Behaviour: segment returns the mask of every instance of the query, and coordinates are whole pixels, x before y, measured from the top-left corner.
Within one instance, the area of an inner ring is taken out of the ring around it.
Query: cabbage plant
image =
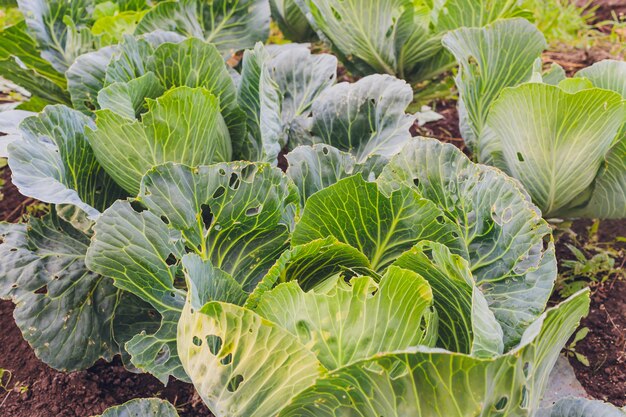
[[[133,1],[121,0],[103,3],[92,0],[67,1],[19,0],[17,2],[24,19],[0,31],[0,66],[3,76],[30,92],[29,108],[39,110],[47,104],[71,104],[67,77],[65,73],[79,56],[115,42],[125,33],[133,33],[135,24],[149,6],[146,1]]]
[[[182,1],[119,0],[103,2],[92,0],[67,1],[61,0],[19,0],[18,4],[25,20],[4,29],[0,34],[0,66],[5,77],[28,91],[31,97],[28,109],[40,110],[47,104],[70,104],[82,111],[93,110],[92,103],[95,97],[87,98],[91,94],[96,94],[93,84],[100,81],[112,53],[117,49],[116,45],[128,35],[149,35],[156,31],[161,38],[182,40],[189,36],[196,37],[215,45],[222,55],[229,55],[254,46],[256,42],[266,41],[269,31],[269,1],[257,0],[210,2],[186,0]]]
[[[249,294],[249,288],[206,256],[193,253],[184,255],[182,260],[188,292],[178,327],[178,352],[184,369],[215,416],[342,416],[346,415],[397,416],[416,415],[465,416],[469,414],[531,416],[536,413],[550,371],[562,347],[587,311],[589,300],[584,290],[556,308],[545,310],[557,270],[549,228],[517,183],[497,170],[472,163],[454,147],[433,140],[414,139],[378,173],[355,172],[356,158],[326,145],[300,148],[296,152],[317,159],[317,164],[307,164],[309,176],[303,179],[296,159],[291,158],[288,173],[300,187],[318,187],[305,201],[302,213],[296,218],[290,245]],[[334,168],[352,158],[351,166],[343,172]],[[307,181],[317,176],[324,181]]]
[[[267,48],[260,45],[244,53],[241,75],[228,68],[216,47],[193,38],[180,41],[177,35],[158,33],[138,38],[128,37],[111,51],[97,77],[84,79],[93,93],[83,97],[85,106],[95,109],[94,115],[61,105],[47,106],[41,113],[25,118],[12,136],[16,139],[8,147],[8,158],[14,182],[22,194],[54,205],[51,213],[40,219],[32,219],[26,224],[2,224],[0,248],[0,296],[16,301],[15,320],[40,359],[58,370],[84,369],[100,358],[121,354],[128,367],[137,367],[166,381],[170,375],[186,379],[175,350],[175,328],[183,298],[174,290],[167,308],[150,298],[143,300],[141,291],[118,280],[113,265],[102,266],[85,258],[93,236],[116,212],[120,219],[128,219],[145,204],[142,200],[142,178],[156,166],[173,162],[182,173],[187,166],[201,166],[205,175],[229,173],[210,197],[217,200],[223,187],[237,188],[238,178],[248,178],[256,165],[246,161],[228,165],[232,159],[275,162],[277,154],[288,142],[291,128],[310,118],[314,101],[335,84],[336,60],[328,54],[313,55],[301,44]],[[241,268],[251,268],[248,291],[265,274],[261,253],[271,265],[281,253],[291,233],[277,223],[259,224],[253,210],[231,224],[239,228],[226,235],[217,224],[213,233],[224,235],[220,250],[230,263]],[[269,165],[261,165],[265,173],[254,185],[265,193],[281,184],[287,189],[273,197],[281,217],[290,218],[299,205],[299,194]],[[235,260],[246,253],[244,245],[230,247],[241,234],[245,224],[254,239],[265,236],[273,242],[241,263]],[[168,246],[179,232],[191,240],[186,245],[201,245],[201,231],[191,235],[187,225],[175,232],[160,228],[148,239],[164,238]],[[404,111],[394,111],[379,119],[393,126],[404,126],[403,138],[410,137]],[[167,270],[181,281],[180,260],[184,252],[177,250],[166,255]],[[211,209],[203,200],[192,215],[193,224],[211,224]],[[380,92],[361,89],[350,97],[357,103],[380,100]],[[354,124],[376,126],[380,112],[372,112]],[[384,135],[370,135],[372,143],[387,143]],[[338,113],[336,121],[326,115],[330,125],[338,125],[343,115]],[[385,159],[371,146],[372,159]],[[401,135],[397,129],[389,129],[389,137]],[[212,168],[214,163],[223,163],[228,168]],[[154,272],[156,264],[149,264],[146,269]],[[176,247],[182,249],[182,239]]]
[[[495,1],[485,0],[453,0],[435,1],[421,0],[417,1],[401,0],[386,1],[366,0],[295,0],[321,38],[329,43],[345,65],[358,74],[387,73],[413,82],[429,79],[451,68],[455,60],[441,45],[442,36],[450,30],[462,27],[481,27],[500,18],[516,16],[523,13],[516,0]]]
[[[483,29],[463,28],[445,35],[444,45],[455,54],[460,66],[457,84],[460,94],[459,110],[463,137],[481,162],[497,166],[521,182],[546,216],[621,218],[626,216],[626,172],[624,134],[623,128],[626,117],[624,103],[626,63],[614,61],[603,61],[578,72],[574,78],[568,79],[561,67],[556,66],[543,73],[537,62],[545,45],[544,37],[528,22],[518,19],[498,22]]]

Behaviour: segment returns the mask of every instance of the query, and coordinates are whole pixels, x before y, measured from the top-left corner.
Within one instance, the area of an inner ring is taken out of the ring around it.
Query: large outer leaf
[[[405,251],[421,240],[433,240],[449,245],[454,252],[465,253],[466,249],[462,241],[458,227],[445,217],[442,211],[433,203],[420,197],[417,193],[408,187],[403,187],[387,195],[381,191],[376,183],[366,182],[360,174],[345,179],[311,196],[307,201],[303,215],[297,225],[292,236],[292,243],[296,245],[331,236],[360,250],[369,259],[374,270],[381,271]]]
[[[588,203],[579,210],[575,210],[572,214],[576,216],[610,218],[626,218],[626,130],[623,125],[617,142],[607,154],[593,185],[593,190]],[[584,77],[590,80],[595,87],[611,90],[620,94],[622,98],[626,98],[626,63],[619,61],[606,60],[582,70],[575,75],[579,77]]]
[[[459,256],[451,254],[448,248],[440,244],[422,241],[409,251],[405,252],[393,264],[412,271],[424,277],[432,289],[435,308],[438,314],[438,345],[453,352],[467,353],[477,357],[494,356],[503,353],[503,332],[494,315],[489,309],[485,297],[477,287],[471,275],[468,262]]]
[[[168,164],[155,168],[147,174],[143,181],[139,198],[155,216],[167,219],[169,227],[181,231],[189,248],[205,259],[209,259],[214,266],[232,275],[246,291],[251,291],[279,256],[288,246],[289,236],[297,209],[297,191],[281,171],[266,164],[255,164],[240,162],[190,168],[176,164]]]
[[[164,400],[153,398],[148,399],[135,399],[118,406],[112,407],[106,410],[100,417],[178,417],[178,413],[172,404]]]
[[[139,23],[136,30],[137,34],[149,33],[155,30],[164,30],[176,32],[185,36],[199,38],[216,45],[223,54],[231,54],[244,49],[253,47],[256,42],[266,40],[269,34],[270,9],[269,2],[261,0],[218,0],[210,2],[199,0],[182,0],[178,1],[163,1],[149,11]]]
[[[522,182],[534,201],[542,210],[545,216],[559,215],[570,206],[577,205],[577,198],[588,189],[593,182],[624,121],[625,113],[621,95],[613,92],[599,89],[586,89],[570,92],[556,86],[530,83],[514,88],[505,89],[493,105],[486,123],[497,138],[502,152],[503,167],[508,173]]]
[[[531,23],[523,19],[510,19],[496,22],[484,28],[465,27],[448,33],[443,37],[443,45],[455,56],[460,68],[455,81],[460,95],[459,105],[461,129],[465,142],[473,149],[481,153],[487,144],[479,143],[490,106],[504,88],[517,85],[528,80],[532,74],[534,61],[541,56],[542,51],[548,46],[540,31]]]
[[[397,156],[392,159],[377,181],[391,188],[411,186],[421,195],[437,204],[450,220],[457,223],[461,230],[461,235],[468,247],[470,266],[477,283],[482,289],[504,331],[505,346],[510,347],[518,341],[525,328],[544,310],[556,276],[556,264],[553,245],[544,250],[544,240],[550,237],[550,227],[516,181],[508,177],[497,169],[473,163],[455,147],[432,139],[415,138]]]
[[[373,181],[380,173],[388,160],[380,155],[371,156],[362,163],[357,163],[356,158],[351,154],[325,144],[317,144],[312,146],[299,146],[285,156],[289,165],[286,173],[294,182],[300,191],[301,203],[303,207],[308,198],[315,193],[333,184],[342,179],[359,173],[369,181]]]
[[[50,65],[50,63],[41,57],[37,45],[27,32],[27,28],[25,22],[21,22],[0,31],[0,69],[5,78],[28,90],[32,95],[54,104],[58,103],[69,104],[70,100],[66,90],[66,81],[63,75]]]
[[[280,417],[332,416],[395,417],[415,416],[434,417],[462,417],[473,416],[488,417],[505,416],[530,417],[537,410],[549,373],[563,346],[576,328],[580,319],[587,311],[589,303],[588,292],[583,292],[554,309],[537,321],[519,348],[508,354],[492,359],[481,359],[445,351],[421,348],[400,352],[386,354],[339,369],[317,380],[314,386],[297,395],[288,406],[279,413]]]
[[[86,25],[90,23],[91,13],[95,4],[95,0],[81,0],[69,2],[62,0],[18,0],[19,7],[31,32],[39,45],[42,58],[49,62],[57,71],[64,73],[78,56],[95,48],[94,39]]]
[[[107,109],[97,111],[97,129],[88,131],[89,141],[100,163],[115,180],[126,190],[131,193],[138,193],[141,177],[153,166],[169,161],[185,163],[192,166],[230,160],[232,152],[230,138],[226,124],[220,112],[219,101],[216,97],[203,88],[178,87],[169,91],[155,101],[148,101],[148,110],[141,122],[127,118]]]
[[[132,357],[132,363],[139,368],[152,373],[166,383],[171,374],[180,379],[187,379],[176,353],[175,327],[184,302],[181,292],[174,287],[174,281],[178,266],[169,264],[170,254],[178,258],[182,257],[183,251],[180,233],[167,228],[160,218],[149,212],[136,213],[126,201],[118,201],[103,213],[94,227],[95,236],[87,252],[86,263],[89,269],[112,278],[116,287],[126,290],[152,305],[162,316],[161,327],[153,334],[142,333],[134,337],[126,346]]]
[[[405,110],[412,100],[412,89],[407,83],[387,75],[372,75],[353,83],[341,83],[326,90],[313,104],[311,133],[315,136],[315,140],[334,146],[341,150],[353,153],[359,162],[363,162],[368,157],[372,155],[394,156],[411,137],[409,130],[415,117],[405,114]]]
[[[212,302],[205,305],[200,311],[193,310],[188,301],[178,326],[178,349],[185,368],[201,397],[217,417],[272,417],[296,393],[310,385],[325,370],[312,353],[306,349],[293,335],[251,311],[231,304]]]
[[[112,322],[118,303],[119,294],[109,279],[89,271],[85,266],[85,255],[89,242],[89,237],[54,215],[50,214],[41,219],[33,219],[29,225],[0,223],[0,296],[12,299],[17,304],[14,314],[15,320],[23,335],[33,348],[38,358],[53,368],[65,371],[85,369],[102,357],[109,359],[116,352],[117,346],[112,330]]]
[[[23,194],[52,204],[71,204],[82,210],[92,219],[116,200],[125,194],[98,163],[94,154],[85,136],[85,128],[94,126],[93,120],[77,111],[64,106],[49,106],[38,115],[27,118],[21,123],[22,140],[17,141],[9,146],[9,162],[13,175],[13,182]]]
[[[296,281],[285,283],[264,294],[255,310],[258,314],[288,331],[316,355],[318,359],[327,369],[332,370],[377,354],[425,344],[432,337],[427,334],[430,307],[433,295],[427,281],[415,272],[393,266],[388,269],[377,288],[370,277],[355,277],[348,285],[339,280],[335,286],[326,293],[304,292]]]

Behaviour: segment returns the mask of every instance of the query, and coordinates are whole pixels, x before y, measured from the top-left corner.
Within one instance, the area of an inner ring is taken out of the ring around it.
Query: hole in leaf
[[[155,364],[157,364],[161,365],[165,363],[169,360],[170,356],[170,350],[168,345],[163,345],[159,351],[155,360],[154,361]]]
[[[170,223],[168,218],[166,218],[168,217],[164,215],[160,217],[162,218],[160,219],[164,222],[162,223],[168,224]]]
[[[11,247],[10,252],[16,252],[17,250],[17,248],[12,248]]]
[[[223,365],[229,365],[232,361],[232,354],[229,354],[223,358],[220,362]]]
[[[508,397],[504,396],[502,397],[501,397],[495,405],[496,410],[500,411],[504,410],[508,402]]]
[[[206,338],[207,344],[212,355],[218,355],[222,347],[222,338],[216,335],[207,335]]]
[[[323,146],[322,151],[324,155],[328,155],[329,153],[329,149],[326,147],[324,147]]]
[[[213,216],[210,207],[206,204],[202,204],[201,207],[201,215],[203,223],[206,228],[209,228],[212,222],[213,218]]]
[[[414,178],[413,180],[413,184],[417,187],[419,187],[420,183],[420,179],[418,178]]]
[[[236,190],[239,188],[241,181],[239,177],[236,173],[232,173],[229,182],[229,187],[234,190]]]
[[[224,186],[219,186],[215,191],[212,196],[213,199],[217,199],[223,195],[224,195],[226,190]]]
[[[340,14],[335,8],[331,6],[331,9],[334,16],[338,21],[342,21],[342,18]]]
[[[170,253],[166,260],[166,264],[169,266],[173,266],[177,264],[178,260],[177,259],[173,253]]]
[[[261,210],[262,206],[260,206],[256,207],[248,208],[246,211],[246,216],[255,216],[259,214]]]
[[[130,205],[133,210],[138,213],[141,213],[147,209],[139,202],[140,201],[135,200],[131,202]]]
[[[195,336],[194,336],[192,341],[194,345],[200,347],[202,345],[202,341],[199,337]]]
[[[239,387],[243,381],[244,379],[242,375],[238,374],[239,375],[236,375],[229,381],[227,389],[231,392],[235,392]]]
[[[225,176],[226,175],[226,171],[222,168],[221,167],[218,171],[218,172],[221,176]]]
[[[525,384],[522,388],[522,392],[520,404],[522,408],[527,408],[529,404],[529,400],[528,389],[526,385]]]
[[[436,221],[440,224],[444,224],[445,220],[443,216],[442,215],[438,215],[440,216],[437,216]]]
[[[519,152],[517,152],[517,157],[518,161],[523,162],[524,162],[524,158],[522,154]]]

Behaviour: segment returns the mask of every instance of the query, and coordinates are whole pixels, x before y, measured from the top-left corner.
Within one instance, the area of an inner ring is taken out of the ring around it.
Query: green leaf
[[[595,88],[569,93],[557,86],[530,83],[514,88],[505,89],[492,106],[487,122],[501,153],[502,167],[507,173],[521,181],[535,202],[547,217],[560,215],[569,208],[577,206],[581,197],[587,193],[612,146],[624,120],[625,113],[622,98],[618,93]]]
[[[135,399],[118,406],[108,408],[100,417],[174,417],[178,417],[179,416],[173,405],[167,401],[156,398],[151,398],[149,399]]]
[[[131,194],[137,193],[142,176],[153,166],[169,161],[185,163],[192,166],[230,160],[232,152],[230,138],[226,124],[220,112],[219,100],[205,89],[201,88],[178,87],[170,90],[156,100],[148,102],[148,111],[143,117],[141,122],[127,118],[107,109],[97,111],[96,130],[88,130],[89,141],[100,163],[117,183]]]
[[[240,84],[238,88],[238,100],[246,116],[247,133],[245,142],[240,151],[242,158],[249,160],[275,160],[286,142],[283,130],[281,110],[281,95],[278,90],[278,86],[267,67],[268,62],[272,59],[269,53],[262,44],[258,43],[253,50],[244,50]]]
[[[295,281],[282,284],[264,294],[255,310],[258,314],[288,331],[315,354],[318,359],[327,369],[332,370],[375,355],[381,352],[388,352],[424,344],[430,337],[426,332],[430,306],[432,302],[432,292],[427,282],[418,273],[391,266],[377,287],[369,276],[352,278],[349,285],[340,280],[327,292],[312,291],[305,293]]]
[[[62,73],[53,68],[50,63],[41,57],[37,45],[27,32],[26,25],[23,21],[0,31],[0,68],[4,77],[29,91],[34,96],[39,97],[45,101],[53,104],[57,103],[70,104],[70,99],[66,89],[66,80]]]
[[[192,38],[179,43],[166,42],[156,48],[154,55],[148,61],[148,70],[154,72],[166,89],[183,86],[194,88],[200,87],[204,88],[219,99],[220,108],[229,130],[235,150],[240,147],[239,143],[245,132],[244,116],[237,103],[237,90],[223,60],[215,46]]]
[[[296,395],[289,405],[278,413],[279,417],[296,416],[339,416],[352,415],[396,417],[414,415],[461,417],[478,414],[487,417],[533,415],[537,409],[550,372],[564,344],[577,326],[579,320],[588,311],[589,301],[588,292],[582,292],[541,317],[527,334],[522,345],[510,353],[490,359],[484,359],[438,350],[419,348],[380,355],[331,372],[316,381],[315,385]]]
[[[165,164],[150,171],[143,180],[139,198],[154,215],[167,219],[170,228],[181,231],[188,247],[204,259],[209,259],[214,266],[231,275],[248,292],[252,290],[283,251],[288,247],[289,237],[297,210],[298,193],[281,171],[266,164],[255,164],[239,162],[192,168],[176,164]]]
[[[337,275],[351,276],[356,275],[376,276],[375,272],[371,270],[370,262],[362,253],[348,244],[342,243],[332,236],[324,239],[318,239],[302,245],[296,246],[284,252],[255,288],[246,303],[246,307],[254,309],[262,295],[280,283],[296,281],[300,287],[306,291],[317,288],[324,285]]]
[[[93,121],[86,116],[65,106],[47,106],[41,114],[24,119],[20,125],[22,139],[9,145],[9,162],[13,175],[13,182],[23,194],[42,201],[54,204],[71,204],[84,211],[92,220],[117,199],[123,197],[124,193],[98,163],[94,154],[85,136],[85,129],[94,127]]]
[[[571,216],[580,216],[598,218],[626,218],[626,129],[623,125],[618,140],[607,154],[593,185],[593,191],[587,203],[579,209],[574,210]],[[623,78],[626,74],[626,66],[620,61],[605,60],[580,71],[575,76],[584,77],[592,82],[595,87],[606,89],[619,93],[622,97],[626,99],[626,84]]]
[[[296,393],[310,385],[325,370],[313,354],[305,348],[293,335],[251,311],[231,304],[213,302],[206,304],[199,312],[192,309],[188,301],[178,326],[178,348],[184,366],[200,396],[217,417],[273,416]]]
[[[163,1],[148,11],[139,23],[136,30],[136,34],[143,34],[159,30],[172,31],[188,37],[198,38],[208,43],[213,43],[223,54],[228,55],[247,48],[252,48],[256,42],[265,41],[269,35],[270,8],[268,2],[259,0],[218,0],[211,2],[207,2],[199,0],[181,0],[179,1]]]
[[[503,332],[493,313],[489,310],[487,301],[481,291],[477,288],[470,271],[468,262],[458,255],[452,255],[447,247],[438,243],[422,241],[410,250],[401,255],[393,264],[414,272],[425,278],[432,289],[435,307],[438,317],[438,346],[454,352],[465,353],[478,357],[489,357],[503,353]]]
[[[496,169],[473,163],[455,147],[432,139],[415,138],[398,155],[391,160],[377,181],[390,189],[412,187],[420,195],[434,202],[443,212],[448,220],[457,223],[468,250],[470,267],[477,283],[482,290],[504,331],[505,346],[509,347],[518,342],[522,332],[544,310],[556,276],[556,263],[553,244],[549,243],[544,250],[544,240],[550,240],[550,227],[541,217],[540,213],[517,182]]]
[[[622,417],[626,416],[626,411],[621,410],[611,404],[596,400],[592,400],[583,398],[563,398],[556,402],[553,406],[539,412],[538,417]]]
[[[101,44],[104,45],[111,45],[116,44],[122,41],[124,35],[133,35],[138,24],[146,12],[147,11],[126,11],[107,16],[98,17],[91,28],[91,33],[96,36],[98,36]]]
[[[351,154],[325,144],[318,144],[311,146],[299,146],[285,156],[288,162],[287,175],[294,181],[300,192],[302,207],[308,198],[316,192],[328,187],[342,179],[360,173],[368,182],[376,179],[387,163],[387,159],[379,155],[375,155],[370,157],[362,163],[357,163],[356,158]]]
[[[504,88],[518,85],[530,79],[535,61],[547,47],[543,34],[532,24],[524,19],[511,19],[496,22],[484,28],[464,27],[447,33],[443,39],[443,44],[455,57],[459,66],[459,72],[455,80],[460,95],[459,106],[461,131],[466,144],[479,153],[489,146],[480,142],[487,116],[491,105]]]
[[[134,336],[125,347],[132,356],[131,361],[137,367],[153,374],[166,383],[170,374],[179,379],[187,379],[177,354],[175,329],[184,301],[180,290],[173,286],[179,266],[170,262],[171,257],[180,258],[184,252],[180,232],[169,229],[161,219],[148,211],[137,213],[127,201],[118,201],[102,214],[94,227],[95,234],[87,253],[86,264],[91,271],[113,278],[115,286],[137,296],[154,307],[161,316],[161,325],[155,333],[143,332]]]
[[[91,12],[94,6],[94,0],[81,0],[69,2],[62,0],[19,0],[18,5],[30,30],[37,42],[41,51],[41,57],[50,63],[57,71],[64,73],[79,55],[96,49],[95,40],[86,26],[91,23]]]
[[[87,253],[86,264],[90,270],[112,278],[117,287],[133,293],[156,308],[161,313],[169,311],[181,311],[183,304],[182,293],[173,286],[178,267],[176,264],[172,265],[167,261],[171,254],[180,259],[184,252],[180,232],[168,228],[159,217],[148,211],[136,212],[127,201],[117,201],[100,216],[94,227],[95,234]]]
[[[155,99],[161,96],[165,91],[165,89],[153,73],[149,72],[144,75],[125,83],[123,82],[116,82],[99,91],[97,98],[100,109],[107,109],[119,115],[131,120],[136,118],[140,119],[144,113],[148,110],[147,106],[146,99]]]
[[[292,236],[292,244],[296,245],[331,236],[360,250],[370,260],[372,268],[379,273],[405,251],[421,240],[432,240],[449,245],[454,252],[464,254],[466,249],[462,241],[459,228],[446,218],[441,210],[433,203],[420,197],[416,192],[407,187],[402,187],[388,195],[383,192],[376,183],[366,182],[360,174],[342,180],[331,186],[312,195],[307,201],[303,215],[297,225]]]
[[[306,45],[290,44],[265,48],[260,43],[252,50],[244,52],[242,76],[239,88],[239,100],[247,115],[247,123],[251,142],[260,142],[255,146],[265,160],[274,161],[288,141],[290,127],[296,118],[309,116],[313,101],[336,81],[337,59],[331,55],[323,54],[312,55]]]
[[[73,107],[77,110],[89,115],[93,111],[97,109],[98,105],[97,101],[98,93],[104,86],[106,77],[106,69],[117,48],[111,46],[102,48],[97,51],[86,53],[78,57],[66,72],[68,88],[70,94]]]
[[[411,137],[410,128],[415,120],[413,116],[405,114],[405,110],[414,97],[411,87],[405,82],[386,75],[372,75],[353,83],[341,83],[326,90],[313,104],[312,110],[311,131],[316,141],[332,145],[340,150],[353,153],[359,163],[363,163],[369,156],[376,155],[390,157],[397,153]]]
[[[249,295],[242,289],[241,284],[234,280],[232,276],[221,270],[213,266],[210,261],[204,260],[196,254],[187,254],[182,259],[182,264],[185,272],[188,291],[188,295],[192,308],[199,310],[208,302],[213,301],[220,301],[237,305],[243,305]]]
[[[2,298],[12,298],[16,305],[14,315],[16,323],[40,360],[58,370],[69,371],[85,369],[102,357],[109,360],[118,348],[111,328],[118,302],[119,293],[108,278],[89,271],[85,266],[85,255],[89,242],[89,237],[52,213],[41,219],[32,219],[29,225],[4,223],[0,225],[0,285]]]
[[[297,4],[296,0],[270,0],[271,15],[273,19],[278,25],[282,33],[290,40],[294,42],[305,42],[315,40],[315,33],[309,24],[306,17]]]

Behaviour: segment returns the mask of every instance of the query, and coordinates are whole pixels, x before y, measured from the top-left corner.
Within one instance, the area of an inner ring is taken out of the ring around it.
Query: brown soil
[[[26,198],[19,193],[16,187],[12,184],[11,179],[10,170],[6,167],[1,169],[0,170],[0,221],[17,222],[25,211],[28,205],[35,203],[34,199]]]
[[[173,380],[166,388],[156,379],[149,375],[129,373],[117,360],[110,364],[101,361],[88,370],[70,373],[64,373],[53,370],[38,360],[15,324],[12,317],[13,303],[3,300],[0,304],[0,344],[2,353],[0,357],[0,367],[9,370],[12,374],[6,392],[0,395],[0,415],[8,417],[85,417],[100,414],[108,407],[120,404],[135,398],[158,397],[166,399],[175,405],[182,417],[206,417],[212,415],[196,394],[192,385]]]
[[[595,8],[595,15],[594,22],[600,22],[613,20],[614,16],[621,20],[626,16],[626,2],[623,0],[594,0],[591,5],[591,7]],[[584,5],[590,2],[587,0],[577,0],[577,4]]]
[[[581,323],[581,327],[586,327],[590,330],[586,338],[576,344],[575,350],[587,358],[590,365],[587,367],[574,358],[570,359],[578,379],[588,393],[595,398],[611,402],[619,406],[626,406],[626,283],[623,273],[612,276],[605,282],[593,287],[592,301],[589,314]],[[626,237],[626,220],[607,220],[602,222],[597,235],[598,246],[607,246],[621,251],[621,255],[616,260],[616,266],[623,269],[626,264],[626,243],[617,241],[616,237]],[[580,221],[574,224],[573,228],[580,238],[588,235],[589,221]],[[558,243],[557,250],[560,260],[572,256],[563,244],[569,239],[565,238]]]

